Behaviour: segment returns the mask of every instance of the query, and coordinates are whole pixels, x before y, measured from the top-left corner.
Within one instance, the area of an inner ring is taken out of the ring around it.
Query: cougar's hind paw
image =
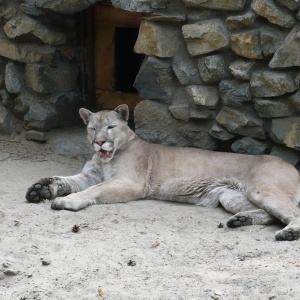
[[[229,218],[229,220],[227,222],[227,227],[232,228],[236,228],[238,227],[252,225],[252,218],[248,216],[243,215],[239,213]]]
[[[292,228],[285,228],[280,231],[276,232],[275,236],[275,240],[278,241],[291,241],[296,240],[300,237],[300,233],[299,230],[296,230]]]

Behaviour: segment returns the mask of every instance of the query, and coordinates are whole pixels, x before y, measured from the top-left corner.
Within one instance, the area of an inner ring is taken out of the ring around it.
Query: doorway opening
[[[144,13],[129,12],[118,9],[111,6],[98,4],[94,8],[94,81],[95,101],[94,106],[98,109],[113,109],[117,106],[126,103],[129,107],[130,111],[133,111],[137,103],[141,101],[136,90],[133,86],[134,81],[142,63],[143,55],[134,53],[133,49],[137,38],[140,24],[144,17]]]

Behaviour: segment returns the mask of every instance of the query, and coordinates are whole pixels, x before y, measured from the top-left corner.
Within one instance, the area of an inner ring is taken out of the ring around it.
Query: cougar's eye
[[[108,128],[106,129],[112,129],[116,127],[116,125],[110,125],[106,127]]]
[[[89,127],[88,130],[91,131],[95,131],[97,129],[93,127]]]

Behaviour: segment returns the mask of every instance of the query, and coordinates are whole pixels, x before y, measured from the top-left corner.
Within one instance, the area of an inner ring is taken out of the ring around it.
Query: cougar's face
[[[128,125],[123,121],[119,119],[116,112],[112,111],[111,112],[101,111],[93,115],[87,126],[88,138],[92,145],[95,151],[99,153],[100,159],[105,162],[110,161],[113,157],[116,151],[122,146],[125,141],[126,137],[124,130],[124,127]]]
[[[92,144],[95,151],[99,153],[99,157],[103,162],[107,162],[111,160],[117,150],[127,143],[130,136],[131,131],[127,125],[128,115],[129,114],[127,105],[119,105],[115,110],[111,111],[101,111],[97,113],[93,113],[88,110],[83,108],[79,110],[81,116],[87,126],[87,135],[88,139]]]

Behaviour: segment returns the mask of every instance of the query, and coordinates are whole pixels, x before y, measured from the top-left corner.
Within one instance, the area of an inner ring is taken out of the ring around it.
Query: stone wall
[[[231,150],[235,152],[256,154],[269,153],[280,156],[294,164],[299,163],[300,137],[300,68],[300,2],[296,0],[238,0],[234,1],[222,0],[184,0],[180,1],[152,1],[152,12],[155,4],[161,7],[155,9],[153,16],[143,21],[135,47],[136,53],[144,53],[146,57],[135,82],[135,86],[142,98],[147,99],[139,104],[135,112],[136,130],[139,135],[154,142],[185,146],[194,146],[212,149]],[[123,5],[127,10],[131,2],[130,10],[151,11],[148,1],[124,1]]]
[[[300,137],[300,77],[299,73],[300,61],[300,0],[112,0],[112,5],[123,10],[145,12],[145,19],[142,23],[134,51],[145,55],[145,59],[134,84],[143,100],[135,110],[136,133],[151,141],[173,145],[192,146],[255,154],[270,153],[283,157],[294,164],[299,163]],[[13,129],[13,118],[18,117],[28,130],[46,131],[54,127],[72,123],[78,115],[77,110],[81,100],[80,94],[78,41],[76,37],[76,13],[100,1],[94,0],[16,0],[0,1],[0,133],[10,133]]]
[[[77,20],[75,13],[87,8],[96,1],[75,0],[71,1],[47,0],[38,0],[34,1],[24,0],[15,0],[5,1],[0,1],[0,133],[11,133],[14,129],[14,119],[19,118],[28,132],[28,137],[40,140],[44,138],[44,134],[39,134],[52,128],[72,124],[78,119],[78,109],[81,102],[79,75],[79,48],[76,32]]]

